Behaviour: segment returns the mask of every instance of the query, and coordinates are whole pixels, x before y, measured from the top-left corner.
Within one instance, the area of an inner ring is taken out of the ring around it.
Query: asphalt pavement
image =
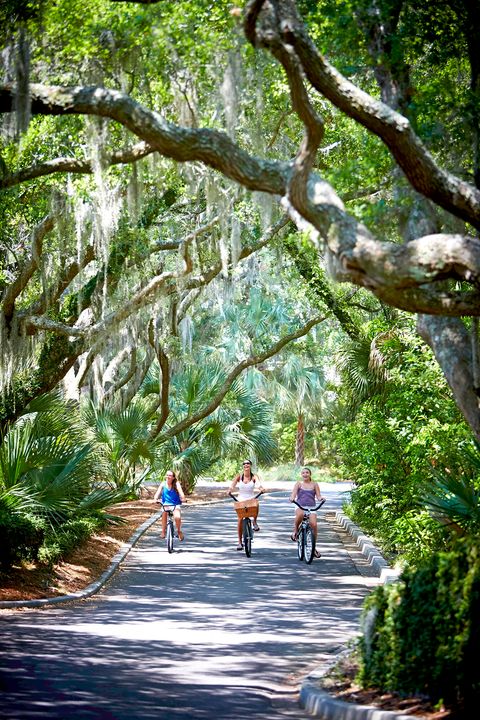
[[[153,525],[130,552],[115,575],[98,594],[81,602],[0,614],[0,715],[7,720],[59,719],[92,720],[152,720],[158,718],[216,720],[228,719],[277,720],[289,717],[307,717],[298,704],[299,685],[304,676],[341,649],[358,633],[358,621],[363,599],[379,578],[362,577],[332,526],[322,518],[322,513],[340,507],[345,486],[321,486],[328,500],[320,514],[318,547],[323,556],[309,566],[297,560],[295,544],[289,540],[293,513],[286,489],[263,497],[251,559],[236,550],[236,519],[232,502],[184,508],[185,542],[176,541],[175,553],[168,555],[157,524]]]

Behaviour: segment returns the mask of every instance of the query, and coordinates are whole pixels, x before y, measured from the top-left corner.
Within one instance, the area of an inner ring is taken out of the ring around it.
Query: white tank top
[[[240,479],[237,485],[238,491],[238,500],[241,501],[253,498],[255,494],[255,483],[253,479],[246,483],[240,477]]]

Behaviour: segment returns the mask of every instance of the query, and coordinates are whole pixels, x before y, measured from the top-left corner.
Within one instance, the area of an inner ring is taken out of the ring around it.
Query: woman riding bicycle
[[[242,462],[243,472],[235,477],[229,489],[229,493],[237,491],[237,501],[249,500],[255,497],[259,492],[263,492],[263,488],[261,487],[259,478],[256,474],[252,474],[252,463],[249,459]],[[237,550],[243,550],[242,535],[242,518],[238,517],[238,537],[239,541],[237,546]],[[253,527],[254,531],[260,530],[257,523],[258,511],[258,507],[253,509]],[[256,482],[259,485],[256,487]]]
[[[173,513],[177,532],[179,539],[183,542],[184,535],[181,529],[181,515],[180,506],[185,500],[185,496],[182,487],[173,470],[166,471],[165,480],[161,483],[154,496],[154,501],[166,505],[176,506]],[[165,540],[167,521],[167,511],[164,510],[162,516],[162,525],[161,538]]]
[[[290,497],[290,502],[296,501],[304,507],[314,507],[322,498],[318,483],[313,481],[311,475],[311,471],[307,466],[301,469],[301,481],[296,481]],[[292,541],[297,541],[297,533],[304,516],[304,511],[297,507],[295,511],[294,527],[291,536]],[[317,517],[316,512],[311,512],[309,519],[314,535],[316,542],[317,536]],[[315,549],[315,557],[320,557],[320,553]]]

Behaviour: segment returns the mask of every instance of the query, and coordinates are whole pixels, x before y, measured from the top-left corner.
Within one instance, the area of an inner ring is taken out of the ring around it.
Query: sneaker
[[[254,523],[253,526],[253,530],[255,531],[259,531],[260,529],[257,523]]]
[[[237,551],[239,551],[243,550],[243,544],[241,543],[240,542],[237,546]]]
[[[181,531],[179,531],[178,536],[180,541],[183,541],[184,539],[184,533]]]

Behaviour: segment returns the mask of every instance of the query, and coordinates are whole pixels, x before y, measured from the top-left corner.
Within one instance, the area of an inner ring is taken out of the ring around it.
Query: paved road
[[[161,718],[211,720],[228,719],[273,720],[303,716],[294,701],[299,679],[356,633],[361,602],[368,592],[369,579],[361,577],[328,522],[320,522],[319,548],[323,557],[309,566],[297,561],[294,544],[289,539],[292,511],[285,491],[262,498],[261,531],[256,535],[251,559],[236,550],[236,519],[231,504],[184,508],[185,541],[173,555],[168,555],[155,527],[144,536],[106,588],[92,599],[79,603],[0,615],[1,658],[0,663],[1,717],[11,720],[37,719],[116,720]]]

